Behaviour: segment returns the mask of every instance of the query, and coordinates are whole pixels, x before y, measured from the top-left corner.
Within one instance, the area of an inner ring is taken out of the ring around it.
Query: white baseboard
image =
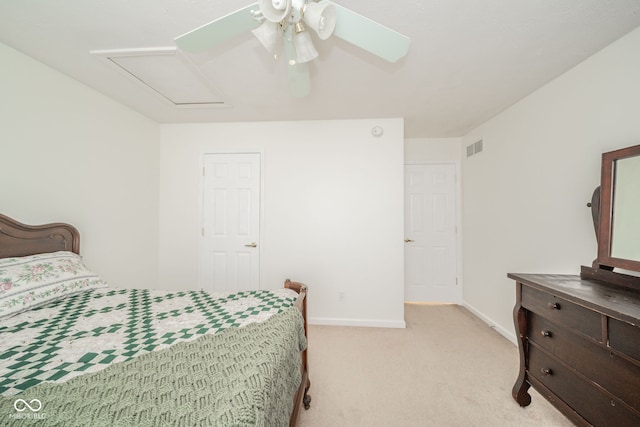
[[[504,328],[475,308],[466,302],[463,302],[463,306],[473,314],[487,324],[491,328],[495,330],[507,339],[517,346],[517,341],[515,333],[512,331]]]
[[[308,318],[308,324],[312,325],[335,326],[345,326],[368,327],[391,328],[406,328],[406,322],[403,320],[394,321],[390,320],[362,319],[352,319],[330,318]]]
[[[334,326],[376,327],[385,328],[406,328],[406,322],[403,320],[392,321],[392,320],[366,319],[327,318],[309,317],[307,323],[311,325]],[[464,301],[463,306],[473,314],[488,325],[491,328],[495,330],[515,345],[517,345],[516,334],[512,331],[504,328],[478,310],[474,307]]]

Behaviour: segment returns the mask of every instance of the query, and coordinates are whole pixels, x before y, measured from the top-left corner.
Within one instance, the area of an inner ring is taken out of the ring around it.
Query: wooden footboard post
[[[300,387],[294,397],[294,408],[291,415],[290,422],[290,426],[296,426],[301,404],[307,409],[310,407],[311,397],[308,393],[310,386],[308,360],[308,347],[301,352],[302,368],[302,381]],[[305,335],[308,339],[307,318],[307,295],[308,289],[306,285],[286,279],[284,285],[285,288],[292,289],[298,293],[298,297],[295,303],[296,307],[301,311],[304,322],[304,329]]]
[[[284,287],[295,291],[300,295],[296,301],[295,305],[301,312],[303,316],[304,322],[304,326],[305,336],[309,337],[308,336],[307,309],[307,294],[308,290],[307,286],[303,284],[298,282],[293,282],[289,280],[291,279],[286,279]],[[308,372],[307,355],[307,349],[301,353],[303,353],[303,366]]]

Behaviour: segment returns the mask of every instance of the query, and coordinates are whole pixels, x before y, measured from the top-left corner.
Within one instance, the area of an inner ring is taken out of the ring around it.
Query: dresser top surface
[[[615,318],[629,322],[640,326],[640,291],[618,287],[594,280],[583,279],[578,275],[552,274],[528,274],[510,273],[506,275],[517,282],[543,290],[556,296],[584,306]]]

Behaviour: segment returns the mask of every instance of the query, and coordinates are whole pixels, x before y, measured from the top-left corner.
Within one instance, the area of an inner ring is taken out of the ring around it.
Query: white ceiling
[[[202,54],[188,55],[189,59],[214,87],[229,107],[219,108],[177,108],[90,51],[120,49],[175,48],[174,37],[249,4],[252,0],[1,0],[0,5],[0,41],[74,78],[161,123],[405,117],[405,137],[435,137],[460,136],[640,25],[640,0],[335,0],[339,4],[409,36],[412,40],[408,55],[392,65],[337,38],[315,42],[321,56],[311,64],[311,95],[301,99],[289,97],[287,86],[287,72],[284,60],[274,61],[250,33],[237,37]]]

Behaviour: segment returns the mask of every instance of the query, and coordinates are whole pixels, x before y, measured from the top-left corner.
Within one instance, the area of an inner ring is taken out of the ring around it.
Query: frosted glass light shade
[[[263,15],[267,20],[272,22],[277,23],[283,20],[289,13],[291,9],[291,0],[261,0],[258,2],[259,8]]]
[[[278,37],[280,30],[280,25],[276,23],[265,20],[260,26],[252,30],[252,32],[269,53],[275,54],[277,49]]]
[[[296,33],[294,37],[295,55],[295,59],[296,63],[305,63],[313,60],[318,57],[318,53],[313,44],[310,33],[307,30]]]
[[[304,22],[317,33],[319,38],[322,40],[326,40],[334,31],[336,24],[336,11],[335,6],[325,0],[318,2],[311,2],[306,5],[304,11]]]

